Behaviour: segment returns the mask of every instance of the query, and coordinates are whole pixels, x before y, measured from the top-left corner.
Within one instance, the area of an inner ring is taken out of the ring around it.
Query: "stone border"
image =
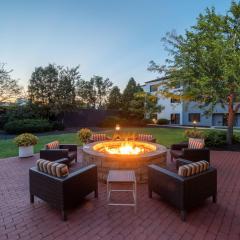
[[[136,155],[115,155],[104,153],[99,152],[94,150],[93,147],[97,144],[107,142],[113,142],[111,141],[103,141],[101,142],[96,142],[84,145],[83,148],[83,160],[85,164],[96,164],[98,168],[98,177],[100,181],[105,181],[109,170],[114,169],[130,170],[135,170],[137,181],[143,183],[147,182],[147,166],[150,164],[157,164],[161,166],[166,166],[167,151],[166,147],[155,143],[136,141],[143,144],[149,144],[155,146],[156,150],[142,154]]]

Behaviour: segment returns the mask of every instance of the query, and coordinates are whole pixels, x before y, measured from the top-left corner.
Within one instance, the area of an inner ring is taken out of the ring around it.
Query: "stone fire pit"
[[[154,143],[145,142],[137,141],[103,141],[101,142],[96,142],[84,145],[83,150],[83,157],[85,164],[96,164],[98,168],[98,178],[102,181],[106,181],[107,175],[109,170],[116,169],[128,170],[130,169],[135,171],[138,182],[145,183],[147,180],[147,165],[152,164],[158,164],[161,166],[166,166],[166,156],[167,152],[165,147],[161,145]],[[129,150],[129,144],[132,148],[129,154],[126,150]]]

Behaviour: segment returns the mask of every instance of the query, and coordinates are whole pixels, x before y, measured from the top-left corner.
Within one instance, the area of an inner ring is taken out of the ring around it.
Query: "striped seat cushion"
[[[183,176],[185,177],[194,175],[202,172],[207,170],[209,167],[209,163],[206,161],[200,161],[193,163],[184,165],[179,167],[178,171],[178,175]]]
[[[152,141],[153,140],[153,136],[149,134],[138,134],[138,140],[143,141]]]
[[[63,177],[68,175],[69,174],[69,170],[67,165],[65,164],[57,163],[42,159],[38,159],[40,160],[37,160],[37,166],[38,170],[49,174],[50,175],[58,177]]]
[[[204,148],[205,145],[204,140],[204,139],[189,138],[188,147],[188,148],[193,149],[200,149]]]
[[[53,142],[46,144],[46,149],[59,149],[59,141],[53,141]]]
[[[106,134],[92,134],[91,140],[92,139],[94,141],[103,141],[107,140]]]

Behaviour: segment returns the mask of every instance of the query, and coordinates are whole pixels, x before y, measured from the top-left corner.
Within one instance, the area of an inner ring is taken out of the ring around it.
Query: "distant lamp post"
[[[115,130],[117,131],[121,131],[119,130],[121,129],[119,124],[116,124]]]
[[[193,124],[194,129],[196,129],[197,123],[196,119],[195,121],[194,119]]]
[[[154,124],[157,124],[157,119],[155,118],[153,118],[152,121]]]
[[[115,129],[116,132],[115,133],[113,137],[114,140],[121,140],[120,133],[119,134],[121,127],[120,129],[120,125],[118,124],[116,124]]]

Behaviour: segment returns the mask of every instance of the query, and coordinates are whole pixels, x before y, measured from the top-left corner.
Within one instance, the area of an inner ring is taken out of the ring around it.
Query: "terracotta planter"
[[[29,157],[33,156],[33,146],[29,146],[25,147],[26,146],[20,146],[19,149],[19,157],[22,158]]]

